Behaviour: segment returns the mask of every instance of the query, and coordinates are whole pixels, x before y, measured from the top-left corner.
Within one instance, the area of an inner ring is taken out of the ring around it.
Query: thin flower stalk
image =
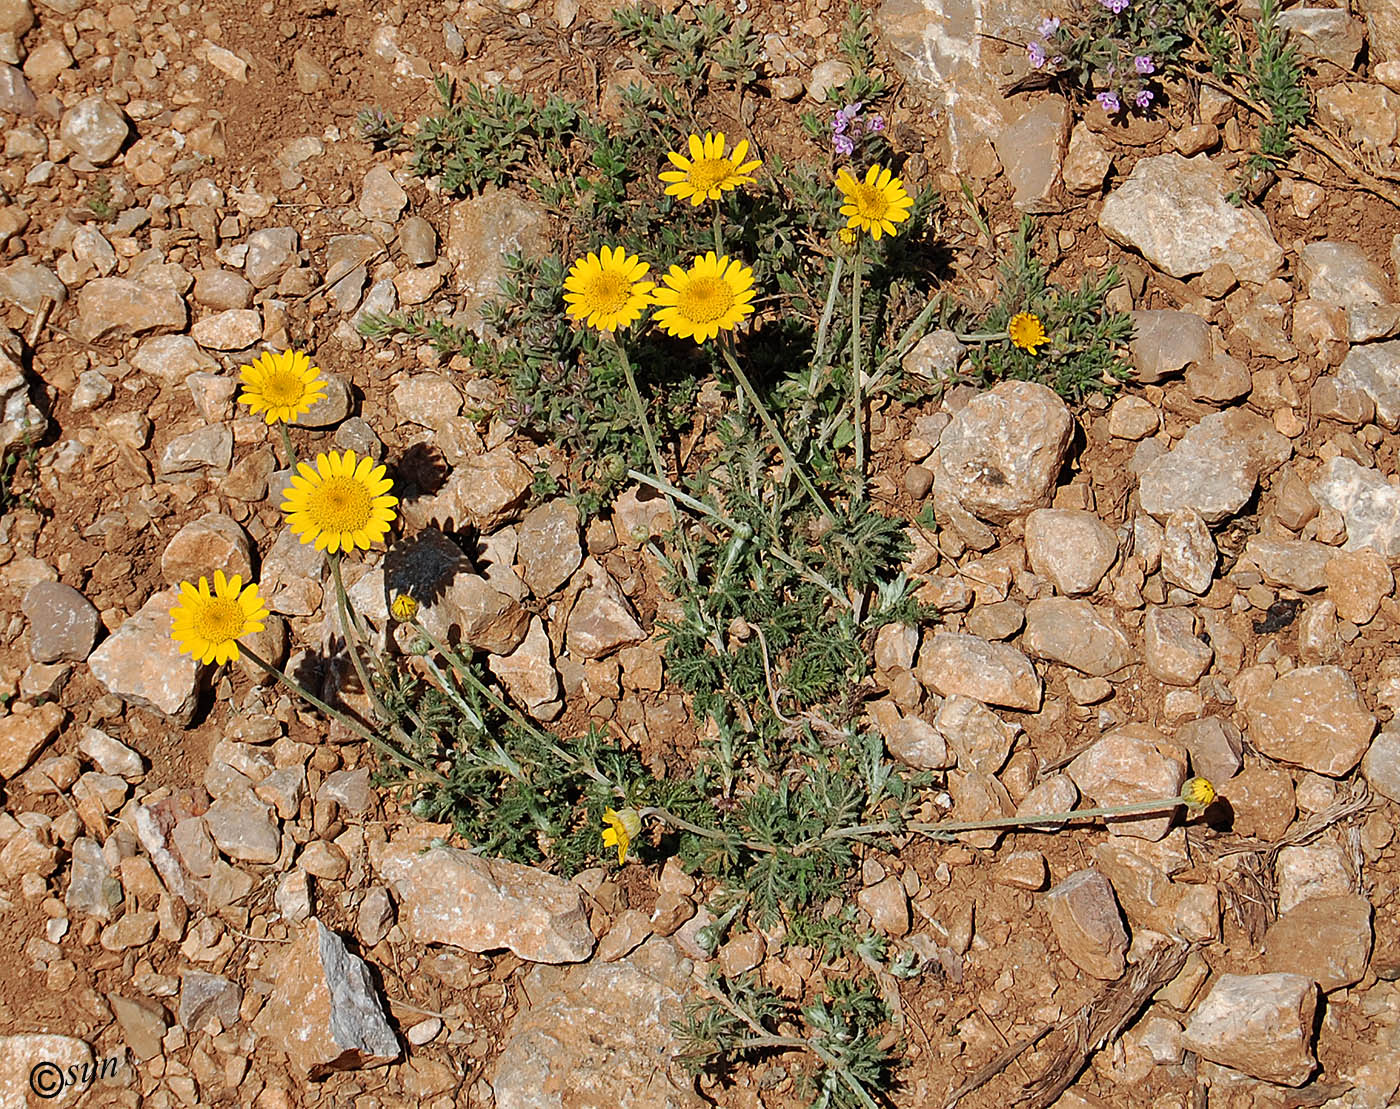
[[[835,312],[840,280],[844,265],[844,258],[837,253],[834,262],[824,309],[819,322],[814,348],[813,365],[820,365],[824,351],[829,327]],[[817,377],[813,374],[811,392],[815,393]]]
[[[852,497],[857,502],[863,498],[865,483],[864,405],[862,396],[861,335],[861,304],[863,252],[858,243],[852,261],[852,386],[856,484]]]
[[[245,644],[240,643],[241,652],[260,668],[316,709],[335,719],[384,754],[406,767],[440,784],[447,784],[448,778],[390,744],[381,737],[347,714],[334,708],[265,660]]]
[[[798,463],[794,453],[764,405],[732,352],[729,340],[722,338],[718,346],[724,359],[752,403],[765,427],[778,446],[789,469],[797,478],[828,522],[835,525],[836,516]]]

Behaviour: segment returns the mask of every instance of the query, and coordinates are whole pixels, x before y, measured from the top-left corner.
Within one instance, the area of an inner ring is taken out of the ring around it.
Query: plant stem
[[[720,201],[716,201],[713,210],[713,225],[715,245],[715,252],[718,257],[723,257],[725,253],[723,238],[720,207]]]
[[[448,779],[391,745],[350,716],[334,708],[265,660],[245,644],[239,642],[240,653],[245,655],[258,666],[308,703],[328,716],[334,718],[386,755],[403,765],[441,784],[447,784]]]
[[[722,338],[719,347],[723,357],[757,411],[761,421],[778,446],[788,467],[796,476],[829,524],[836,525],[836,516],[800,466],[794,453],[758,396],[754,388],[730,349],[730,341]]]
[[[855,454],[856,486],[852,496],[853,503],[863,499],[865,484],[865,461],[864,418],[862,393],[861,340],[861,303],[863,256],[861,246],[857,245],[852,265],[852,377],[853,419]]]
[[[609,333],[609,339],[621,365],[636,412],[636,417],[652,462],[658,476],[664,478],[667,472],[663,463],[652,427],[648,417],[646,407],[640,393],[630,361],[625,351],[614,335]]]
[[[813,357],[813,366],[820,364],[824,350],[829,326],[834,314],[839,287],[839,281],[843,271],[844,259],[841,255],[836,254],[823,313],[819,322]],[[816,378],[814,373],[813,381],[815,384]],[[815,391],[814,383],[811,391]]]
[[[287,469],[295,471],[298,464],[298,459],[292,443],[288,427],[285,422],[279,422],[279,427],[287,463]]]

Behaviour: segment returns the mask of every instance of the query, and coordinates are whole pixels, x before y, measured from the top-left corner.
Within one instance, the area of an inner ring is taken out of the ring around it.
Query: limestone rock
[[[566,641],[570,653],[586,659],[601,659],[623,647],[644,641],[646,633],[639,623],[630,601],[600,563],[591,558],[584,563],[581,573],[587,575],[588,585],[580,592],[568,616]]]
[[[489,1075],[496,1109],[568,1109],[576,1103],[575,1093],[586,1090],[591,1103],[625,1109],[701,1109],[705,1103],[673,1061],[680,1049],[673,1029],[690,994],[683,960],[671,941],[653,936],[626,958],[560,969],[541,968],[531,975],[521,1007],[504,1034],[504,1043]]]
[[[106,166],[115,159],[131,133],[130,123],[121,109],[100,96],[90,96],[80,101],[64,112],[59,129],[59,135],[65,146],[95,166]]]
[[[1005,765],[1020,729],[1018,725],[1009,724],[977,701],[960,695],[946,697],[935,718],[933,727],[947,740],[956,757],[957,766],[964,771],[979,771],[989,774],[998,773]]]
[[[1098,225],[1110,238],[1140,251],[1152,264],[1177,279],[1201,273],[1218,261],[1228,263],[1240,279],[1262,284],[1281,268],[1284,254],[1272,235],[1266,216],[1252,205],[1232,206],[1226,198],[1235,187],[1225,171],[1204,154],[1189,159],[1172,153],[1140,159],[1127,179],[1104,199]]]
[[[1007,179],[1013,189],[1012,205],[1022,212],[1041,212],[1050,210],[1055,187],[1059,181],[1071,116],[1066,102],[1060,96],[1049,96],[1033,104],[1014,121],[1001,129],[992,140]]]
[[[560,687],[558,674],[553,665],[551,644],[539,617],[531,617],[526,635],[514,651],[507,655],[492,655],[487,659],[489,669],[502,683],[513,699],[538,719],[550,719],[559,711]]]
[[[588,958],[595,946],[579,888],[543,871],[498,859],[487,859],[460,849],[442,846],[421,850],[425,844],[403,837],[381,849],[372,860],[376,870],[390,886],[400,907],[399,923],[412,943],[444,943],[478,952],[508,948],[527,961],[555,963],[580,962]]]
[[[505,273],[505,260],[508,254],[540,254],[547,248],[548,215],[539,204],[508,188],[454,204],[449,217],[446,256],[455,265],[460,321],[472,327],[479,326],[481,304],[497,296],[499,282]]]
[[[1244,706],[1249,719],[1249,740],[1261,753],[1284,762],[1335,777],[1345,775],[1355,767],[1369,747],[1377,720],[1366,708],[1349,673],[1341,667],[1326,665],[1297,668],[1278,678],[1263,695],[1250,699]]]
[[[1050,579],[1061,593],[1075,595],[1093,592],[1118,556],[1118,544],[1115,534],[1093,513],[1080,509],[1051,509],[1033,510],[1025,519],[1025,540],[1027,556],[1035,573]]]
[[[1143,627],[1145,662],[1150,673],[1159,680],[1170,685],[1193,686],[1207,670],[1213,658],[1212,648],[1200,640],[1195,633],[1193,614],[1190,609],[1152,605],[1148,607]]]
[[[1337,373],[1338,387],[1350,386],[1361,391],[1374,403],[1377,421],[1388,430],[1394,431],[1400,428],[1400,339],[1388,342],[1370,343],[1352,346]]]
[[[1317,984],[1300,974],[1274,973],[1254,975],[1222,974],[1188,1021],[1183,1037],[1184,1046],[1205,1058],[1264,1080],[1292,1086],[1302,1085],[1317,1067],[1312,1047],[1313,1022],[1317,1001]]]
[[[109,337],[127,337],[154,332],[168,332],[184,330],[188,317],[188,311],[182,296],[172,289],[151,287],[122,277],[107,277],[90,280],[79,292],[77,330],[85,341],[95,344]]]
[[[882,736],[891,755],[916,768],[930,770],[945,769],[954,765],[955,758],[949,751],[945,738],[933,725],[917,716],[903,714],[893,699],[886,698],[869,704],[868,709],[871,720]]]
[[[1064,402],[1048,387],[1032,382],[1007,381],[972,399],[941,433],[934,470],[936,487],[942,487],[967,510],[991,522],[1007,522],[1047,503],[1064,462],[1075,424]]]
[[[1246,409],[1233,409],[1207,416],[1189,430],[1178,444],[1151,463],[1141,475],[1138,489],[1143,510],[1162,521],[1180,510],[1194,510],[1208,523],[1215,524],[1238,511],[1249,501],[1261,476],[1277,468],[1291,456],[1292,444],[1265,420]]]
[[[1378,793],[1396,803],[1400,803],[1400,731],[1384,731],[1375,738],[1362,762],[1362,771],[1369,786]]]
[[[1138,382],[1145,384],[1155,384],[1192,367],[1205,365],[1212,357],[1213,343],[1209,324],[1195,313],[1175,310],[1151,309],[1131,312],[1134,332],[1130,348]]]
[[[1134,660],[1135,655],[1127,636],[1110,613],[1097,608],[1088,601],[1061,597],[1042,597],[1031,601],[1026,608],[1026,626],[1023,642],[1026,651],[1034,657],[1064,664],[1091,676],[1101,677],[1117,672]]]
[[[1337,457],[1327,461],[1310,490],[1319,503],[1340,513],[1346,524],[1345,550],[1371,549],[1388,559],[1400,559],[1400,490],[1390,484],[1378,469],[1361,466],[1347,457]]]
[[[170,610],[179,600],[178,589],[170,588],[155,594],[111,636],[90,655],[88,664],[94,676],[106,690],[131,704],[161,712],[181,726],[188,724],[195,712],[199,679],[205,668],[191,656],[181,653],[170,635]]]
[[[1042,684],[1029,660],[1022,652],[1006,644],[994,643],[967,633],[936,632],[924,643],[915,673],[922,685],[945,696],[960,694],[983,703],[1036,712],[1041,704]]]
[[[1144,724],[1131,724],[1105,735],[1070,763],[1065,771],[1082,792],[1100,806],[1112,806],[1172,797],[1178,794],[1186,779],[1186,761],[1183,753],[1168,742],[1156,729]],[[1161,840],[1171,828],[1173,809],[1164,805],[1162,813],[1134,814],[1107,818],[1107,823],[1118,833],[1152,841]]]
[[[97,610],[78,590],[58,582],[39,581],[26,592],[21,608],[30,625],[30,656],[36,661],[48,663],[63,661],[83,662],[90,654],[101,627]]]
[[[527,513],[520,526],[518,558],[524,580],[536,597],[547,597],[566,582],[582,562],[582,551],[579,540],[579,515],[577,509],[562,498],[556,498]]]
[[[298,937],[282,956],[271,997],[254,1022],[254,1031],[287,1054],[295,1070],[314,1080],[335,1071],[382,1065],[398,1058],[402,1050],[389,1023],[365,961],[349,951],[340,936],[315,919],[305,922]]]
[[[50,1106],[68,1109],[80,1103],[94,1103],[99,1099],[89,1094],[96,1065],[92,1047],[84,1040],[69,1036],[45,1033],[26,1033],[0,1037],[0,1105],[22,1109],[27,1106]],[[87,1075],[87,1080],[68,1084],[69,1073],[76,1076]]]
[[[394,178],[392,173],[386,166],[375,166],[367,172],[362,181],[358,204],[360,212],[368,219],[392,223],[400,217],[408,202],[407,194]]]

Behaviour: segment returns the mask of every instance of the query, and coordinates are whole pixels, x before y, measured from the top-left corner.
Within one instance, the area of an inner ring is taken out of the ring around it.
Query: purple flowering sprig
[[[885,127],[885,121],[880,113],[861,114],[865,102],[857,101],[838,110],[832,119],[832,146],[835,153],[842,157],[849,158],[854,154],[856,145],[865,135],[881,133]]]

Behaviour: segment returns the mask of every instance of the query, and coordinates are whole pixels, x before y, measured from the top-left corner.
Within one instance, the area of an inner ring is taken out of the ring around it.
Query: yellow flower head
[[[1039,317],[1032,313],[1023,312],[1013,316],[1008,325],[1008,334],[1013,345],[1036,355],[1038,347],[1047,344],[1049,340]]]
[[[207,578],[201,576],[197,587],[185,580],[179,585],[180,599],[171,609],[171,636],[178,645],[180,653],[193,655],[200,663],[237,661],[240,654],[238,638],[263,631],[268,612],[255,583],[243,587],[240,574],[227,579],[222,571],[215,571],[212,593]]]
[[[642,825],[641,816],[637,809],[628,807],[619,812],[611,808],[606,809],[603,814],[603,819],[606,826],[602,833],[603,846],[616,846],[618,850],[618,862],[620,866],[624,863],[630,844],[640,833]]]
[[[849,227],[869,232],[877,242],[883,234],[896,234],[895,224],[908,220],[913,203],[900,178],[894,177],[889,169],[873,164],[868,170],[863,181],[859,181],[843,168],[836,176],[836,185],[846,199],[840,209],[840,214],[847,217]]]
[[[689,200],[696,207],[706,200],[718,200],[724,192],[753,182],[752,172],[762,166],[759,160],[745,161],[749,145],[747,140],[740,140],[729,155],[725,155],[725,134],[707,132],[703,139],[694,133],[689,136],[690,159],[670,150],[666,156],[677,169],[660,172],[660,180],[667,183],[666,194]]]
[[[411,621],[415,618],[419,610],[419,604],[416,599],[405,593],[399,593],[392,600],[390,607],[390,612],[394,620],[405,623]]]
[[[310,410],[314,404],[326,397],[326,388],[319,371],[303,352],[290,350],[277,354],[267,351],[252,363],[243,367],[240,376],[244,388],[238,399],[249,406],[252,414],[265,413],[265,423],[292,423]]]
[[[655,320],[670,335],[681,338],[693,337],[698,344],[713,338],[722,330],[731,330],[753,311],[753,271],[738,261],[710,252],[694,259],[689,271],[673,265],[664,278],[664,286],[654,293],[655,303],[660,306]]]
[[[1215,788],[1209,780],[1203,777],[1193,777],[1186,782],[1182,789],[1181,798],[1191,809],[1204,809],[1213,803],[1217,795]]]
[[[564,282],[566,311],[569,316],[601,331],[609,332],[634,324],[650,301],[654,283],[640,280],[648,273],[649,265],[634,255],[629,256],[624,249],[605,246],[597,253],[591,253],[575,261]]]
[[[327,550],[331,553],[369,547],[384,537],[395,517],[396,497],[388,495],[393,483],[386,477],[386,468],[369,457],[358,459],[354,451],[336,452],[317,455],[315,468],[302,461],[285,494],[281,506],[291,530],[305,543],[314,543],[317,550]]]

